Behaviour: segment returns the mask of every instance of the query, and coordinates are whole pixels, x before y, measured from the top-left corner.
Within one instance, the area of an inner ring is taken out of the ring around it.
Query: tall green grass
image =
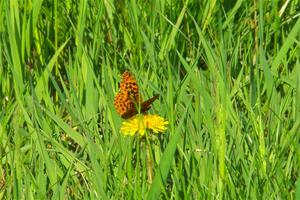
[[[300,189],[298,176],[300,163],[300,65],[299,61],[300,1],[295,1],[167,1],[163,0],[145,1],[86,1],[47,1],[37,0],[19,1],[0,1],[0,162],[0,199],[299,199]],[[164,117],[169,121],[168,130],[153,141],[137,137],[125,137],[119,131],[123,120],[116,112],[113,104],[121,74],[126,69],[137,77],[142,96],[146,98],[155,93],[160,95],[150,112]],[[149,175],[149,170],[154,173],[152,181]],[[149,157],[153,165],[149,168]]]

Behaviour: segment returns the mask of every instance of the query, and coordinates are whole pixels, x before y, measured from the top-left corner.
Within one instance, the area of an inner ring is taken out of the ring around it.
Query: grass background
[[[300,13],[300,1],[241,1],[198,1],[194,0],[178,1],[163,0],[143,1],[115,1],[111,0],[97,1],[18,0],[4,1],[0,2],[0,162],[0,199],[227,199],[300,199],[300,181],[297,186],[300,162],[300,51],[299,47]],[[164,116],[169,122],[168,131],[149,144],[138,137],[123,137],[119,131],[122,120],[113,107],[114,96],[117,92],[121,73],[127,69],[137,77],[142,95],[146,98],[157,92],[160,96],[150,112]],[[147,175],[147,150],[149,146],[154,175],[152,183]]]

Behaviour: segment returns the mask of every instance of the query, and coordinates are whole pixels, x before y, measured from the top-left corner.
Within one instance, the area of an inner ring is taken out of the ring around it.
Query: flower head
[[[168,121],[158,115],[147,115],[139,114],[137,115],[136,115],[132,118],[123,122],[121,128],[121,133],[125,135],[127,135],[134,136],[136,133],[142,136],[144,135],[146,130],[150,130],[154,132],[155,133],[162,133],[167,129],[166,126],[168,123]]]

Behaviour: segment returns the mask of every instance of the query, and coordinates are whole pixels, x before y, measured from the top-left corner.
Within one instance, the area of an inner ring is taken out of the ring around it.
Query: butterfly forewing
[[[151,98],[147,100],[141,104],[141,113],[148,111],[151,107],[151,104],[160,96],[156,94],[157,95],[155,95]]]
[[[122,78],[120,86],[120,92],[125,93],[127,93],[133,101],[138,101],[140,98],[139,92],[139,88],[137,84],[137,82],[133,76],[127,71],[126,71],[122,74]]]

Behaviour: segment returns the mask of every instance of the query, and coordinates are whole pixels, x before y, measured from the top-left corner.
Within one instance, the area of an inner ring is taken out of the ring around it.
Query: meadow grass
[[[300,1],[198,1],[194,0],[178,1],[157,0],[149,1],[94,1],[2,0],[0,4],[0,162],[0,199],[300,199],[300,181],[298,177],[300,162],[300,58],[299,40],[300,28]],[[162,116],[169,121],[167,132],[151,138],[123,136],[119,131],[123,121],[114,108],[114,98],[119,89],[120,76],[126,69],[136,77],[144,100],[156,93],[160,96],[149,112]]]

